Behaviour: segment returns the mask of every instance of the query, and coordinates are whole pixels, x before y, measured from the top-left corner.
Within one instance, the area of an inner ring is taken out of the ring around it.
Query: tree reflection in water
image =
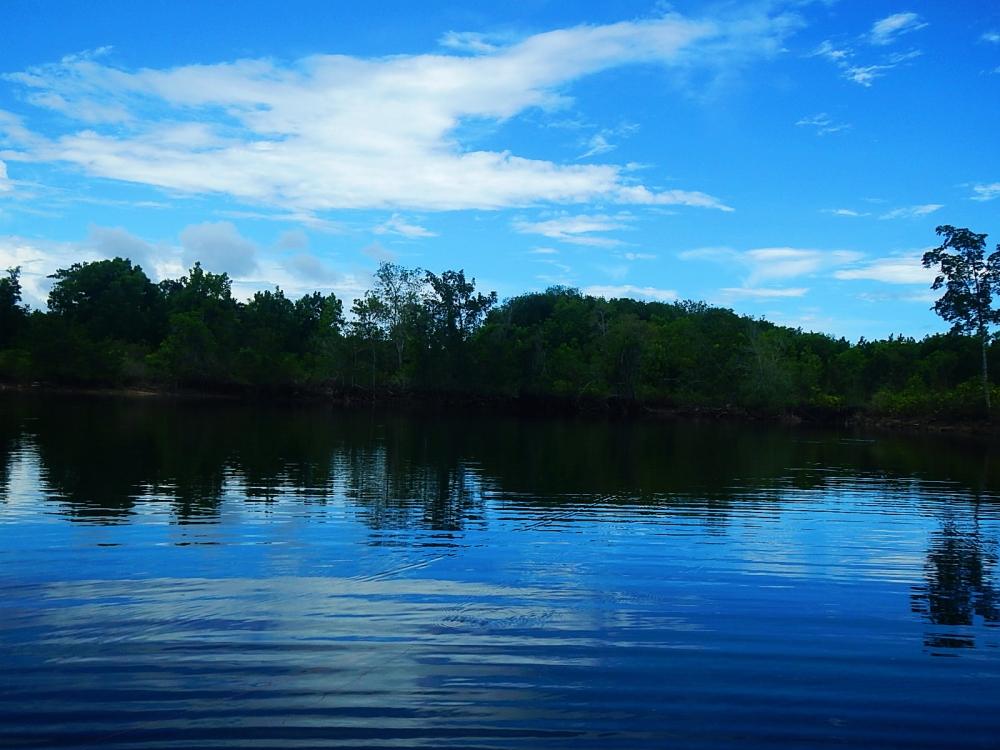
[[[978,517],[978,502],[973,502],[971,519],[952,514],[942,519],[941,528],[933,533],[925,565],[926,583],[913,589],[912,610],[927,618],[932,625],[939,626],[925,636],[925,645],[932,650],[940,649],[971,648],[976,645],[972,628],[977,622],[1000,623],[1000,612],[995,577],[997,561],[997,540],[985,537],[981,532]]]
[[[924,644],[932,650],[975,647],[974,626],[1000,622],[996,577],[998,544],[979,520],[985,508],[995,520],[996,479],[989,473],[994,449],[986,443],[899,437],[860,440],[838,434],[755,425],[693,424],[398,414],[367,410],[345,411],[318,406],[276,408],[204,402],[3,398],[0,402],[0,502],[6,497],[11,479],[11,458],[20,445],[28,445],[38,461],[44,492],[70,520],[101,524],[127,523],[140,505],[163,504],[177,523],[216,522],[224,501],[265,504],[288,500],[308,507],[336,500],[370,529],[457,531],[486,525],[488,496],[527,506],[542,520],[555,511],[575,514],[587,502],[611,520],[617,508],[642,507],[668,517],[696,518],[706,533],[724,535],[741,499],[752,498],[757,516],[777,517],[788,502],[807,502],[838,492],[839,482],[864,476],[899,496],[916,498],[920,482],[944,482],[957,490],[935,507],[941,522],[931,536],[924,566],[924,583],[912,589],[911,610],[930,625]]]

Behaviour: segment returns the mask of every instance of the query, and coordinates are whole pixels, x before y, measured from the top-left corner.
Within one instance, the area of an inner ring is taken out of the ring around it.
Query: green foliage
[[[461,269],[433,272],[381,263],[371,289],[353,301],[348,315],[336,295],[317,292],[292,300],[280,288],[259,292],[245,302],[235,300],[228,275],[206,272],[197,262],[185,276],[154,284],[127,259],[73,265],[56,273],[48,313],[27,311],[21,304],[18,269],[0,279],[0,379],[85,384],[150,383],[184,387],[269,390],[309,388],[377,395],[387,392],[480,394],[484,397],[560,399],[569,404],[616,402],[664,407],[739,408],[759,413],[855,409],[901,418],[975,415],[976,353],[990,361],[1000,358],[1000,349],[963,323],[951,333],[918,339],[897,336],[850,345],[846,340],[779,326],[699,302],[663,303],[589,297],[572,288],[558,286],[498,302],[495,293],[481,293]],[[946,228],[946,241],[933,258],[949,283],[967,270],[986,285],[997,259],[976,255],[985,238]],[[960,300],[949,307],[957,316],[974,309]],[[991,310],[975,319],[988,322],[996,318]],[[971,245],[971,253],[960,258],[957,249]]]
[[[11,346],[22,331],[27,311],[21,303],[20,267],[6,269],[6,278],[0,277],[0,349]]]
[[[974,333],[981,341],[982,389],[987,411],[991,404],[991,391],[989,383],[987,346],[991,327],[1000,321],[1000,311],[992,310],[992,299],[995,292],[1000,291],[1000,244],[989,257],[984,259],[987,235],[974,233],[967,229],[944,225],[936,228],[936,233],[945,238],[941,245],[925,253],[922,260],[924,267],[938,267],[938,272],[932,285],[934,291],[945,287],[945,292],[932,308],[945,320],[952,323],[953,333]]]
[[[992,299],[995,292],[1000,291],[1000,244],[989,257],[984,259],[987,235],[974,233],[965,228],[943,225],[936,228],[936,233],[944,238],[941,245],[925,253],[921,261],[926,268],[936,267],[938,271],[931,288],[936,291],[945,288],[944,294],[932,307],[943,319],[953,324],[953,332],[984,335],[990,326],[1000,322],[1000,311],[992,310]]]
[[[82,327],[93,340],[106,339],[136,343],[151,343],[161,338],[165,321],[162,299],[158,291],[139,266],[135,266],[127,259],[116,259],[74,264],[68,269],[60,269],[50,277],[56,280],[49,294],[48,306],[50,311],[70,323]]]

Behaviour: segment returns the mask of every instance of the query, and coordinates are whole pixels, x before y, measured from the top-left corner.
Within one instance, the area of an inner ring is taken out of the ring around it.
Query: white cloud
[[[118,257],[130,259],[135,264],[140,265],[149,277],[155,280],[162,278],[158,269],[164,260],[163,256],[171,254],[169,249],[155,247],[154,245],[120,227],[91,226],[88,233],[87,244],[101,258],[111,258]]]
[[[441,46],[455,50],[477,54],[485,54],[497,51],[498,47],[495,38],[483,33],[464,31],[448,31],[438,41]]]
[[[557,249],[546,247],[541,247],[530,250],[528,254],[543,255],[555,255],[560,253]]]
[[[344,281],[344,276],[336,271],[314,255],[307,253],[299,253],[286,260],[283,265],[292,275],[304,281],[326,285],[338,283]]]
[[[627,252],[622,254],[624,258],[631,261],[640,260],[655,260],[657,257],[657,255],[649,253],[641,253]]]
[[[583,159],[602,154],[615,150],[617,146],[609,142],[605,133],[601,132],[592,136],[587,142],[588,149],[577,158]]]
[[[7,192],[12,190],[12,186],[8,176],[6,165],[1,159],[0,161],[0,193]]]
[[[777,288],[755,287],[740,287],[738,288],[724,288],[720,290],[724,295],[735,297],[745,297],[761,299],[781,298],[802,297],[808,292],[808,288]]]
[[[983,33],[980,38],[981,40],[989,43],[1000,44],[1000,32],[995,30],[991,30]]]
[[[667,302],[678,300],[678,293],[674,290],[658,288],[648,286],[640,287],[631,285],[609,286],[595,285],[586,287],[582,290],[584,294],[595,297],[602,297],[606,299],[623,298],[629,298]]]
[[[866,212],[861,212],[851,209],[845,209],[842,208],[838,209],[824,209],[823,212],[838,216],[855,218],[860,217],[869,216],[870,214]]]
[[[873,82],[895,68],[921,55],[919,49],[900,53],[882,54],[877,61],[867,64],[856,61],[858,54],[854,47],[847,45],[835,46],[830,40],[825,40],[807,56],[826,59],[840,70],[842,77],[867,88],[872,86]],[[868,36],[868,41],[878,46],[886,46],[900,34],[926,27],[915,14],[904,13],[891,16],[873,25],[872,31]]]
[[[81,247],[73,243],[49,242],[15,236],[0,236],[0,268],[21,267],[21,282],[24,301],[36,309],[44,309],[49,291],[53,282],[48,276],[61,268],[67,268],[74,263],[99,260],[100,256],[93,250],[85,246]]]
[[[406,220],[397,214],[393,214],[388,220],[372,229],[375,234],[389,234],[402,236],[410,239],[436,237],[437,233],[431,231],[421,226],[407,222]]]
[[[858,261],[863,256],[855,251],[839,250],[831,251],[807,248],[779,247],[757,248],[742,252],[726,247],[705,247],[680,253],[678,257],[683,260],[703,260],[744,271],[743,285],[739,289],[764,289],[761,283],[813,275]]]
[[[610,138],[622,137],[626,137],[634,133],[639,129],[637,125],[628,123],[615,128],[603,129],[590,137],[584,144],[587,150],[577,158],[583,159],[610,152],[617,149],[617,144],[611,142]]]
[[[186,227],[180,234],[183,262],[188,268],[198,261],[208,270],[227,273],[234,278],[245,277],[257,268],[257,248],[254,243],[240,235],[234,225],[229,222],[209,222]]]
[[[862,66],[848,66],[844,68],[844,75],[847,79],[866,87],[870,87],[877,78],[884,76],[885,73],[893,68],[893,65],[879,64],[874,65]]]
[[[114,256],[135,258],[136,251],[146,251],[153,256],[152,265],[159,271],[158,278],[172,278],[185,274],[192,260],[185,266],[180,258],[190,247],[151,243],[120,228],[92,227],[85,242],[47,242],[15,236],[0,236],[0,269],[17,266],[22,268],[21,279],[25,301],[35,308],[44,309],[53,280],[47,277],[57,270],[79,262],[91,262]],[[254,292],[279,286],[287,293],[294,296],[312,292],[317,289],[335,292],[345,300],[361,294],[367,286],[367,279],[356,273],[341,273],[313,254],[300,253],[291,257],[263,258],[255,260],[253,270],[259,271],[259,277],[253,278],[244,273],[233,280],[234,296],[245,299],[252,296]],[[187,246],[205,241],[214,247],[213,260],[221,259],[220,242],[239,248],[245,241],[234,229],[231,234],[225,225],[202,224],[189,227],[182,233],[182,243],[187,240]],[[207,260],[206,267],[217,272],[229,272],[231,277],[235,275],[232,266]],[[246,271],[247,263],[244,257],[241,261]],[[156,277],[143,265],[148,275]]]
[[[819,114],[801,119],[795,123],[798,126],[814,127],[816,130],[816,134],[821,136],[842,131],[850,128],[850,124],[834,122],[827,113],[819,113]]]
[[[746,283],[748,287],[756,287],[760,281],[786,279],[809,275],[857,260],[861,257],[859,253],[848,251],[828,251],[787,247],[770,247],[750,250],[743,254],[744,261],[751,269]]]
[[[309,244],[309,239],[307,234],[303,230],[297,229],[283,231],[277,240],[276,245],[279,249],[288,250],[301,250],[307,248]]]
[[[883,220],[889,220],[911,218],[916,218],[928,215],[937,211],[943,207],[943,204],[924,204],[906,207],[902,207],[886,212],[878,217]]]
[[[535,262],[550,266],[558,270],[563,276],[559,278],[568,278],[568,274],[571,274],[573,269],[569,265],[560,262],[549,257],[536,258]]]
[[[721,262],[741,262],[742,258],[740,253],[733,249],[725,246],[716,247],[708,246],[680,252],[677,257],[682,260],[703,260]]]
[[[916,31],[925,28],[928,24],[923,22],[918,14],[911,12],[903,12],[894,14],[875,22],[872,27],[869,37],[872,44],[883,46],[893,43],[900,35]]]
[[[398,258],[397,253],[385,248],[380,242],[376,241],[361,249],[361,253],[367,257],[380,262],[384,261],[395,262]]]
[[[309,213],[334,209],[493,209],[549,203],[585,203],[598,200],[649,205],[688,205],[726,209],[719,200],[696,191],[657,192],[628,178],[627,166],[568,164],[522,157],[507,151],[470,150],[457,140],[456,129],[466,119],[504,121],[532,109],[566,106],[566,89],[577,79],[612,68],[639,63],[663,65],[680,73],[693,69],[721,70],[781,52],[783,38],[796,26],[788,15],[709,21],[692,20],[673,14],[651,19],[554,30],[501,47],[474,35],[448,34],[443,42],[478,54],[423,54],[364,59],[340,55],[314,55],[286,65],[272,60],[250,60],[162,69],[124,70],[90,57],[72,57],[5,76],[25,89],[34,105],[57,111],[76,122],[75,129],[50,138],[28,130],[13,116],[0,117],[0,129],[16,149],[3,158],[70,164],[92,175],[194,194],[224,194],[247,203]]]
[[[821,57],[838,65],[843,63],[853,55],[853,50],[848,47],[836,47],[828,40],[824,40],[813,52],[808,55],[810,57]]]
[[[726,212],[731,212],[735,209],[722,203],[719,199],[701,192],[680,190],[670,190],[659,192],[654,192],[643,186],[627,186],[617,190],[615,198],[618,203],[641,205],[683,205],[687,206],[717,209]]]
[[[277,213],[241,210],[223,210],[216,212],[217,215],[229,218],[259,220],[286,223],[296,223],[306,226],[312,230],[335,234],[344,233],[345,229],[342,224],[317,217],[307,212],[301,211],[281,212]]]
[[[985,184],[978,184],[972,187],[974,194],[971,200],[982,201],[988,201],[1000,197],[1000,182]]]
[[[534,222],[518,221],[513,224],[515,231],[524,234],[536,234],[571,244],[605,247],[611,247],[623,244],[620,240],[602,236],[594,236],[595,233],[603,233],[626,228],[627,217],[615,217],[604,215],[578,215],[574,216],[562,216],[557,218]]]
[[[894,256],[878,259],[861,266],[836,271],[833,277],[843,280],[869,280],[892,284],[921,284],[930,285],[933,281],[935,274],[934,270],[923,268],[920,255],[907,255],[903,256]]]

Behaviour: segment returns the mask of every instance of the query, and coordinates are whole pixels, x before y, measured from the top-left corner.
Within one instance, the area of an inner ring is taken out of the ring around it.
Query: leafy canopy
[[[936,227],[936,233],[945,238],[941,245],[925,253],[922,260],[924,268],[938,267],[938,272],[931,287],[934,291],[945,287],[945,292],[932,308],[946,321],[950,322],[954,333],[974,333],[985,337],[990,326],[1000,322],[1000,312],[992,309],[993,294],[1000,290],[1000,247],[984,259],[987,235],[975,233],[965,228],[956,228],[950,225]]]

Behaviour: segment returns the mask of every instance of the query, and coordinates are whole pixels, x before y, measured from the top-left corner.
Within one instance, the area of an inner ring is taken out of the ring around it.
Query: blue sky
[[[945,328],[931,311],[930,275],[918,262],[939,224],[966,226],[1000,239],[1000,5],[982,2],[677,2],[443,4],[381,1],[354,8],[345,3],[161,2],[91,4],[6,0],[0,30],[0,268],[20,264],[28,302],[43,305],[50,273],[75,261],[128,255],[155,279],[179,276],[195,261],[233,276],[238,295],[279,285],[288,292],[334,291],[349,301],[364,289],[380,259],[436,270],[460,268],[503,297],[562,283],[607,296],[704,300],[789,325],[846,336],[922,335]]]

